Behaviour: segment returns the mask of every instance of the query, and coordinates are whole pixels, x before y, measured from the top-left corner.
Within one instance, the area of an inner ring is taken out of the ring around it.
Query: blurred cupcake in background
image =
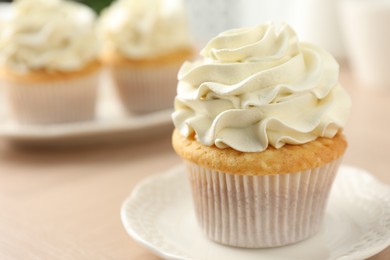
[[[131,113],[147,113],[171,107],[176,93],[177,73],[183,61],[190,59],[194,56],[194,50],[187,23],[183,6],[181,0],[120,0],[115,2],[102,13],[98,26],[98,34],[103,43],[102,61],[109,67],[120,99],[126,110]]]
[[[98,56],[99,50],[94,30],[95,14],[90,8],[78,3],[60,0],[18,0],[13,3],[9,14],[1,24],[0,35],[0,84],[4,87],[11,114],[16,121],[23,124],[52,124],[88,120],[94,118],[96,96],[100,66]]]

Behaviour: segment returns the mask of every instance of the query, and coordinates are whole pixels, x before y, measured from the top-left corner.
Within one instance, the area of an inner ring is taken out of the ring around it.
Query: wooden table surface
[[[19,148],[0,139],[0,259],[143,259],[148,260],[159,259],[128,236],[120,221],[120,205],[140,180],[168,169],[181,162],[171,149],[169,133],[141,140],[73,148]],[[349,123],[345,131],[349,141],[349,148],[343,163],[360,167],[369,171],[383,182],[390,184],[390,174],[388,170],[390,163],[390,89],[381,91],[364,88],[355,83],[348,72],[342,73],[341,81],[352,95],[353,107]],[[390,258],[390,247],[370,259],[382,260]]]

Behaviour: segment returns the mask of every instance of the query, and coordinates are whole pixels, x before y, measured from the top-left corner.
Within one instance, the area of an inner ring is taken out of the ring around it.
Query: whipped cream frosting
[[[296,34],[287,24],[277,27],[271,23],[250,28],[235,29],[220,34],[209,42],[201,52],[203,59],[193,62],[184,63],[178,75],[179,82],[175,102],[175,111],[172,116],[175,127],[186,137],[194,134],[197,140],[207,146],[215,145],[219,148],[229,147],[244,152],[262,152],[270,145],[278,149],[286,144],[302,144],[323,137],[332,138],[346,123],[351,104],[349,96],[339,83],[339,65],[331,55],[322,49],[311,44],[299,42]]]
[[[12,5],[10,12],[1,24],[0,33],[0,64],[4,65],[18,71],[40,70],[57,71],[74,71],[80,69],[97,58],[98,52],[98,46],[94,29],[94,24],[96,16],[92,10],[81,4],[69,1],[59,0],[17,0]]]
[[[116,51],[127,58],[136,59],[148,58],[168,54],[177,50],[191,48],[192,42],[190,36],[183,6],[181,0],[120,0],[115,2],[108,9],[104,10],[98,23],[98,32],[99,36],[105,44],[105,48]]]

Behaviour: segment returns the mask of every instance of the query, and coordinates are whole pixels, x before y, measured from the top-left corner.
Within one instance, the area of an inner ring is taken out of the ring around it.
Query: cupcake
[[[304,240],[319,231],[323,218],[329,192],[346,148],[347,143],[342,131],[348,116],[350,107],[350,98],[338,82],[339,66],[331,55],[317,46],[300,42],[295,33],[287,24],[277,27],[271,23],[254,27],[231,30],[222,33],[210,41],[201,52],[202,60],[184,63],[178,75],[179,81],[175,100],[173,146],[178,155],[184,159],[192,191],[195,210],[200,226],[208,238],[226,245],[249,248],[262,248],[282,246]]]
[[[13,2],[10,12],[1,25],[0,32],[0,86],[4,88],[12,118],[22,124],[53,124],[88,120],[94,118],[98,76],[101,67],[98,56],[99,52],[94,30],[95,13],[87,7],[74,2],[58,0],[21,0]]]
[[[193,56],[194,51],[185,16],[184,10],[180,0],[120,0],[115,2],[103,12],[98,25],[98,33],[103,45],[102,61],[110,70],[121,102],[128,113],[144,113],[151,112],[172,107],[172,101],[176,95],[177,73],[182,63]]]

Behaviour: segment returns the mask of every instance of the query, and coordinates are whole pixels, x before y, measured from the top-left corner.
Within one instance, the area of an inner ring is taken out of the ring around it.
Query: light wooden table
[[[170,147],[170,135],[166,134],[135,142],[127,142],[89,147],[58,149],[20,149],[0,140],[0,259],[141,259],[150,260],[158,258],[138,244],[127,235],[120,221],[120,205],[141,179],[168,169],[181,162]],[[386,91],[374,91],[358,87],[346,72],[342,74],[342,81],[353,96],[352,114],[346,131],[349,141],[349,147],[344,162],[367,170],[384,182],[390,184],[390,174],[388,170],[390,163],[390,88]],[[390,259],[390,247],[371,259],[381,260]]]

